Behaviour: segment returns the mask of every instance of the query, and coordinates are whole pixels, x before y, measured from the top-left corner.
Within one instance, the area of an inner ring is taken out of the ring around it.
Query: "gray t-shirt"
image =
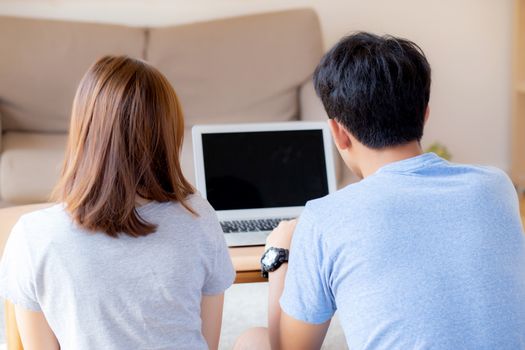
[[[188,204],[199,214],[195,217],[178,203],[170,202],[163,203],[151,202],[137,209],[142,218],[159,226],[156,232],[145,237],[133,238],[125,234],[115,239],[101,233],[91,233],[77,226],[61,205],[24,215],[15,226],[9,238],[0,266],[0,295],[16,304],[31,310],[41,310],[58,339],[62,349],[86,350],[99,349],[109,350],[116,349],[204,349],[208,347],[201,331],[200,307],[202,295],[214,295],[222,293],[233,283],[234,271],[219,223],[211,206],[197,194],[188,197]]]

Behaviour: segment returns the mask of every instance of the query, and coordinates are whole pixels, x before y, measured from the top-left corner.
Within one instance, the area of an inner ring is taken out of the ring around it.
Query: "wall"
[[[406,37],[418,43],[426,53],[433,68],[433,90],[430,104],[431,116],[424,139],[426,145],[436,140],[448,146],[456,161],[490,164],[509,169],[510,75],[512,0],[315,0],[77,0],[62,1],[56,0],[22,0],[14,1],[0,0],[0,14],[120,23],[135,25],[166,25],[234,15],[303,6],[313,7],[319,12],[327,47],[333,45],[343,34],[358,30],[387,33]]]

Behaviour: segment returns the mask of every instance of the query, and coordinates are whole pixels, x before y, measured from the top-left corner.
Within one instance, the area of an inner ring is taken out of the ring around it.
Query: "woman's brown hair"
[[[67,210],[80,226],[91,231],[103,232],[114,238],[123,233],[135,237],[147,235],[155,231],[157,226],[142,219],[136,209],[137,197],[159,202],[178,201],[188,210],[194,213],[184,200],[195,191],[182,174],[179,157],[184,134],[183,114],[176,93],[168,81],[158,70],[144,62],[125,56],[106,56],[97,61],[82,78],[74,98],[68,144],[60,180],[54,192],[53,198],[66,204]]]

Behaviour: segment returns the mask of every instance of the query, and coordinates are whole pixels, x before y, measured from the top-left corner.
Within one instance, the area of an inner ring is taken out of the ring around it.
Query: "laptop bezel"
[[[210,124],[193,126],[192,131],[192,137],[194,157],[195,173],[195,184],[197,189],[205,199],[207,198],[205,178],[204,159],[202,141],[202,134],[253,132],[278,131],[311,130],[321,130],[323,138],[323,146],[325,158],[325,169],[327,177],[328,193],[333,193],[336,189],[336,182],[334,162],[333,144],[329,128],[327,122],[311,122],[295,121],[293,122],[266,123],[226,124]],[[295,206],[293,207],[259,208],[251,209],[227,210],[216,210],[220,220],[236,220],[281,217],[298,217],[305,206]]]

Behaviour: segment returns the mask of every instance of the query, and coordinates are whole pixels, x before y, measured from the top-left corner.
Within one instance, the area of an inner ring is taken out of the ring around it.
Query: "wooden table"
[[[267,280],[261,277],[260,258],[264,251],[264,246],[258,246],[256,247],[252,247],[230,248],[230,255],[236,271],[236,276],[235,283],[267,282]]]

